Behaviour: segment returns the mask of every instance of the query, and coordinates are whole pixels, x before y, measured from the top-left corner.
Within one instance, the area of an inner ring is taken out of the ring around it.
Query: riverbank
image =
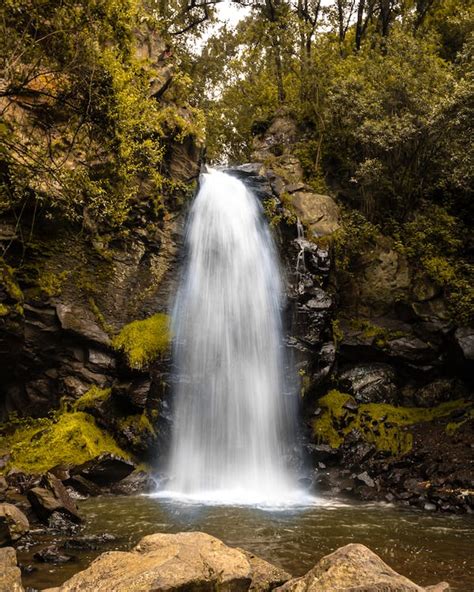
[[[230,546],[237,546],[257,555],[298,577],[303,575],[324,556],[349,543],[361,543],[370,548],[394,569],[421,585],[431,585],[443,580],[448,581],[454,591],[462,592],[474,586],[474,579],[469,571],[471,550],[469,542],[474,535],[474,517],[425,512],[410,508],[401,508],[388,504],[360,503],[341,498],[319,498],[312,506],[274,510],[245,507],[206,506],[178,503],[146,496],[107,495],[78,501],[79,510],[84,519],[83,525],[72,532],[53,532],[36,526],[32,535],[18,542],[17,551],[19,561],[23,568],[23,584],[38,589],[57,586],[88,566],[101,553],[114,550],[128,551],[143,537],[157,532],[172,533],[201,530],[221,539]],[[49,558],[54,560],[55,555],[65,559],[59,563],[45,563],[34,557],[44,555],[44,549],[50,549]]]
[[[48,588],[48,592],[67,592],[79,589],[83,591],[148,592],[159,590],[226,590],[230,592],[269,591],[289,592],[306,590],[316,592],[353,590],[354,586],[366,592],[375,592],[385,589],[395,592],[447,592],[453,590],[446,582],[421,587],[390,568],[378,555],[362,544],[348,544],[325,556],[299,577],[295,577],[279,565],[274,565],[246,549],[228,547],[220,540],[202,532],[180,532],[175,534],[157,533],[144,537],[129,551],[116,551],[104,553],[85,569],[77,573],[58,587]],[[4,580],[7,584],[0,588],[2,592],[20,591],[19,570],[15,567],[14,550],[9,548],[1,551],[0,557],[6,565]]]

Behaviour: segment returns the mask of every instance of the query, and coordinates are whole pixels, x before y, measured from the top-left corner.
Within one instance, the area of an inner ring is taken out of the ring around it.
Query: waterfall
[[[296,472],[288,467],[288,451],[294,447],[295,400],[285,389],[285,358],[282,340],[281,311],[282,285],[276,251],[259,202],[240,180],[222,172],[213,171],[202,176],[200,189],[191,209],[186,236],[186,260],[173,312],[174,356],[176,376],[174,395],[174,419],[167,494],[190,499],[235,503],[276,504],[298,497]]]

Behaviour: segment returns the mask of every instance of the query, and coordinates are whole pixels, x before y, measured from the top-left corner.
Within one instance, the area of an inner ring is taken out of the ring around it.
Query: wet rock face
[[[338,380],[341,391],[353,395],[356,400],[361,403],[378,402],[384,402],[395,403],[397,399],[396,373],[393,367],[387,364],[375,363],[371,364],[362,364],[343,367],[338,374]]]
[[[77,507],[75,503],[60,480],[51,473],[47,473],[40,482],[40,486],[34,487],[28,490],[27,495],[33,509],[40,519],[45,522],[56,512],[63,514],[71,521],[78,523],[82,520]]]
[[[132,473],[135,467],[134,464],[122,458],[117,457],[111,454],[103,454],[94,459],[74,468],[72,472],[74,476],[79,476],[89,481],[98,485],[108,485],[120,481]]]
[[[144,211],[133,224],[126,238],[118,238],[107,245],[92,245],[87,237],[56,229],[37,238],[45,252],[30,264],[40,269],[37,273],[62,283],[53,296],[43,293],[35,284],[36,276],[18,282],[23,313],[13,318],[11,314],[0,318],[0,390],[1,394],[0,417],[6,417],[11,411],[36,416],[45,415],[49,409],[57,407],[61,397],[78,398],[94,386],[109,387],[116,381],[129,386],[132,399],[147,400],[142,385],[147,380],[150,388],[150,371],[131,372],[111,343],[111,337],[130,321],[142,319],[167,310],[174,289],[182,219],[179,213],[171,214],[166,222]],[[20,238],[11,248],[11,263],[15,266],[15,247],[21,255]],[[162,366],[162,371],[168,370],[166,361]]]
[[[331,323],[335,310],[335,299],[328,289],[332,265],[329,244],[321,245],[309,239],[328,235],[339,227],[339,210],[331,197],[317,194],[304,184],[301,169],[293,161],[288,151],[288,141],[295,133],[289,121],[284,119],[271,126],[264,138],[256,140],[256,157],[269,153],[276,157],[277,166],[252,163],[233,168],[227,171],[240,178],[256,195],[263,205],[267,218],[271,225],[283,265],[286,282],[287,303],[285,317],[285,325],[287,332],[287,345],[291,355],[293,365],[299,375],[299,382],[302,393],[320,388],[325,384],[335,362],[336,350],[333,340]],[[306,238],[304,227],[298,215],[306,221]],[[281,143],[284,148],[282,153],[278,147]]]

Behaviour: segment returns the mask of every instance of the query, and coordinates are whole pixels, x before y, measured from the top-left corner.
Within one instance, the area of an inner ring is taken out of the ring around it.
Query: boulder
[[[464,357],[467,360],[474,361],[474,329],[467,327],[460,327],[455,331],[454,338]]]
[[[33,556],[35,560],[43,563],[47,563],[58,564],[65,563],[71,561],[73,557],[62,553],[57,545],[50,545],[36,552]]]
[[[75,475],[79,475],[92,482],[102,486],[119,481],[125,478],[134,470],[135,466],[131,462],[127,460],[109,453],[105,453],[76,467],[71,472]]]
[[[424,588],[417,585],[405,577],[394,571],[373,552],[362,544],[349,544],[322,558],[304,577],[291,580],[275,590],[279,592],[356,592],[406,592],[425,592]]]
[[[417,405],[423,407],[433,407],[447,401],[468,396],[468,392],[464,385],[459,381],[446,378],[442,378],[429,383],[417,390],[414,395],[414,400]]]
[[[0,548],[0,592],[25,592],[21,582],[21,572],[17,564],[16,554],[14,549],[10,547],[3,548]]]
[[[395,383],[396,376],[395,371],[389,364],[374,363],[372,364],[360,364],[351,366],[344,369],[339,376],[338,380],[342,391],[351,394],[359,403],[380,402],[392,403],[395,401],[397,389]]]
[[[123,552],[115,551],[102,554],[85,570],[76,574],[59,588],[59,592],[108,592],[112,591],[117,592],[141,592],[183,590],[190,592],[246,592],[251,584],[252,569],[249,561],[244,553],[237,549],[229,548],[216,538],[201,532],[189,532],[176,534],[155,534],[144,537],[131,552]]]
[[[0,545],[8,544],[17,540],[29,531],[29,521],[22,511],[12,504],[2,503],[0,506]]]
[[[395,306],[397,302],[406,300],[411,286],[411,280],[410,269],[406,258],[403,254],[399,253],[393,240],[379,234],[375,239],[372,248],[367,248],[357,261],[357,272],[352,276],[344,276],[344,282],[341,286],[340,292],[342,305],[357,312],[361,316],[379,316],[388,314]]]
[[[27,496],[35,512],[42,521],[47,522],[50,516],[55,512],[59,512],[66,515],[71,520],[77,523],[82,522],[76,505],[61,481],[51,473],[47,473],[41,481],[39,487],[34,487],[28,491]]]
[[[250,564],[251,570],[251,584],[249,590],[251,592],[268,592],[290,580],[292,578],[291,574],[251,553],[242,549],[238,549],[246,556]]]
[[[151,475],[144,471],[140,471],[136,470],[126,477],[117,483],[114,484],[111,488],[112,493],[123,495],[134,495],[144,493],[148,493],[156,489],[157,483],[151,476]]]
[[[339,208],[334,200],[329,196],[303,191],[298,191],[292,194],[292,204],[299,218],[302,220],[312,237],[318,237],[330,235],[340,227],[339,216]]]
[[[110,338],[97,323],[89,309],[79,307],[74,305],[64,304],[56,304],[56,312],[60,323],[63,330],[69,332],[86,340],[107,346],[110,345]]]
[[[407,363],[421,364],[425,363],[432,362],[436,359],[437,353],[431,344],[423,341],[417,337],[410,335],[390,340],[387,343],[388,354],[392,357],[398,358]]]
[[[77,492],[81,495],[88,496],[97,496],[103,493],[102,489],[96,484],[79,474],[73,476],[67,480],[67,485],[73,488]]]

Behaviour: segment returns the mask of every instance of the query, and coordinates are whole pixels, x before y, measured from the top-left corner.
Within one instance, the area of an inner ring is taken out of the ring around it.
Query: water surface
[[[145,496],[129,497],[94,497],[80,503],[81,512],[86,518],[85,534],[110,533],[118,538],[95,551],[74,552],[76,561],[58,566],[35,564],[40,569],[25,578],[25,584],[41,589],[59,584],[81,569],[85,568],[94,557],[106,550],[131,548],[144,535],[158,532],[203,531],[222,539],[227,544],[244,548],[284,568],[296,576],[302,575],[324,555],[348,543],[363,543],[380,555],[392,568],[422,585],[434,584],[442,580],[448,581],[457,592],[474,591],[474,573],[472,559],[474,536],[474,517],[469,515],[452,515],[422,512],[417,510],[396,508],[384,504],[340,503],[327,501],[322,505],[304,508],[272,511],[246,507],[204,506],[172,502]],[[19,553],[20,560],[27,565],[38,548],[33,547],[27,552]]]

